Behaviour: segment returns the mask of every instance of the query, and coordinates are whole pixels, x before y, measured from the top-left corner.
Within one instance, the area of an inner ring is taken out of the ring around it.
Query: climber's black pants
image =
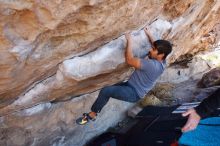
[[[111,97],[120,100],[131,102],[136,102],[140,99],[137,93],[133,87],[126,82],[125,83],[121,83],[110,86],[105,87],[102,89],[101,90],[98,96],[98,97],[94,103],[91,108],[91,112],[92,111],[97,113],[100,112],[102,108],[106,105],[110,98]]]

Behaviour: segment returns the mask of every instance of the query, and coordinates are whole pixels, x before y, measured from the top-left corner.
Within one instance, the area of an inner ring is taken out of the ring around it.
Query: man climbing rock
[[[182,132],[187,132],[195,129],[199,123],[202,117],[203,118],[204,118],[211,114],[211,113],[219,107],[220,107],[220,88],[215,91],[215,92],[205,99],[195,108],[190,109],[184,113],[183,114],[184,118],[186,116],[188,116],[188,118],[187,122],[182,129]]]
[[[130,33],[125,33],[125,37],[127,41],[127,44],[125,52],[126,63],[131,66],[135,68],[135,70],[127,82],[120,83],[110,86],[104,87],[100,92],[97,99],[94,103],[91,108],[91,112],[82,114],[84,115],[75,121],[82,126],[91,120],[94,121],[97,115],[107,103],[111,97],[116,99],[125,101],[130,102],[136,102],[140,99],[144,97],[153,87],[155,83],[158,78],[163,72],[165,68],[166,62],[165,60],[167,56],[172,50],[172,46],[170,42],[166,40],[159,40],[155,41],[150,33],[146,27],[144,30],[150,41],[152,47],[149,52],[149,55],[143,59],[134,57],[131,46],[132,46],[132,39]]]

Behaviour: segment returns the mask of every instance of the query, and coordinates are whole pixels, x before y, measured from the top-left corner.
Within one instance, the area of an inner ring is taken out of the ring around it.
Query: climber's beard
[[[149,59],[152,59],[152,57],[150,53],[150,51],[147,56],[148,56]]]

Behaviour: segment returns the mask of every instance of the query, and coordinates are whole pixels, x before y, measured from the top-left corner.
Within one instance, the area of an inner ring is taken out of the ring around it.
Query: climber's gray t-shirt
[[[145,94],[146,94],[152,89],[156,82],[156,81],[161,74],[163,73],[165,66],[165,61],[161,62],[158,61],[154,59],[144,58],[146,59],[141,59],[141,67],[140,69],[136,69],[128,81],[129,85],[130,85],[135,89],[138,94],[140,98],[143,98]]]

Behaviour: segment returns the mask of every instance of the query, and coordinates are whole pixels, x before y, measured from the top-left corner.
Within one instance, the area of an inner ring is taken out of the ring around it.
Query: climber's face
[[[149,58],[156,59],[157,59],[158,55],[158,49],[157,51],[156,47],[152,47],[150,51],[149,52]]]

